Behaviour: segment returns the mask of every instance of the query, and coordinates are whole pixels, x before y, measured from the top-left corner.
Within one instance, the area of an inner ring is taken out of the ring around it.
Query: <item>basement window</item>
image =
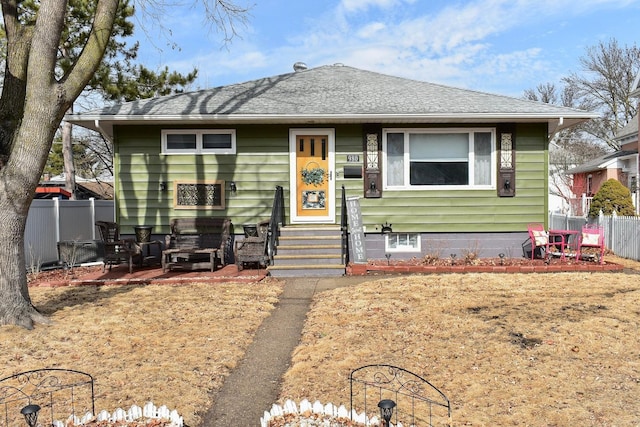
[[[385,235],[385,252],[389,253],[400,252],[421,252],[420,233],[390,233]]]

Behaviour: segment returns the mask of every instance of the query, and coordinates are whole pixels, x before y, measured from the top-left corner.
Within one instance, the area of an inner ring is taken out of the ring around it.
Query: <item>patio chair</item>
[[[269,258],[267,254],[267,240],[269,220],[265,220],[256,224],[255,226],[251,225],[245,226],[245,239],[235,242],[234,252],[234,256],[239,272],[243,269],[245,263],[256,263],[258,267],[267,266],[269,262]]]
[[[591,248],[596,250],[595,256],[597,261],[602,265],[604,262],[604,252],[605,248],[604,239],[604,230],[602,226],[590,225],[584,225],[578,238],[578,242],[576,255],[576,259],[581,259],[584,255],[584,249],[589,249]]]
[[[108,263],[110,271],[113,264],[119,264],[123,262],[128,262],[129,269],[129,273],[132,274],[133,262],[134,257],[140,256],[140,250],[133,239],[120,239],[119,227],[117,223],[106,221],[98,221],[95,223],[98,228],[104,245],[105,257],[104,255],[103,273]]]
[[[545,251],[545,260],[549,255],[549,250],[550,242],[548,233],[545,230],[543,225],[538,223],[533,223],[528,225],[528,231],[529,237],[531,244],[531,259],[533,260],[535,257],[536,249],[540,247],[540,254],[543,247]]]

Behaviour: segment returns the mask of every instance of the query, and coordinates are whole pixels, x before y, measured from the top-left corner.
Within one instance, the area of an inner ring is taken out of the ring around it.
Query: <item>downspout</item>
[[[113,144],[113,137],[109,135],[105,129],[101,126],[99,118],[93,121],[95,122],[94,123],[95,129],[109,142]]]
[[[548,138],[550,142],[552,139],[558,131],[561,126],[563,126],[564,122],[564,117],[560,116],[562,117],[558,117],[557,122],[553,127],[553,130],[551,127],[553,123],[552,119],[548,121],[549,125],[548,134]]]

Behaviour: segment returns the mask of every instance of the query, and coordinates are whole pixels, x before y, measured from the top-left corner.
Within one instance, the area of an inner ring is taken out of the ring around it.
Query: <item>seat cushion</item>
[[[548,241],[548,236],[546,232],[542,230],[532,230],[532,234],[534,238],[535,246],[539,246],[546,245]]]

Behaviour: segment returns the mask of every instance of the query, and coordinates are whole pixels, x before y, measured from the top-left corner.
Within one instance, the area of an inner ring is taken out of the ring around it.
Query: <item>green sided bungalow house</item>
[[[554,133],[597,116],[591,112],[396,77],[337,64],[312,68],[298,62],[291,73],[210,89],[124,103],[65,117],[72,123],[101,133],[114,145],[115,215],[124,235],[138,225],[153,226],[153,234],[159,239],[168,233],[172,217],[229,217],[235,226],[235,241],[244,239],[243,226],[274,218],[269,268],[272,275],[345,274],[345,262],[458,255],[473,252],[480,257],[521,257],[529,223],[548,223],[548,144]],[[341,227],[346,218],[351,227]]]

